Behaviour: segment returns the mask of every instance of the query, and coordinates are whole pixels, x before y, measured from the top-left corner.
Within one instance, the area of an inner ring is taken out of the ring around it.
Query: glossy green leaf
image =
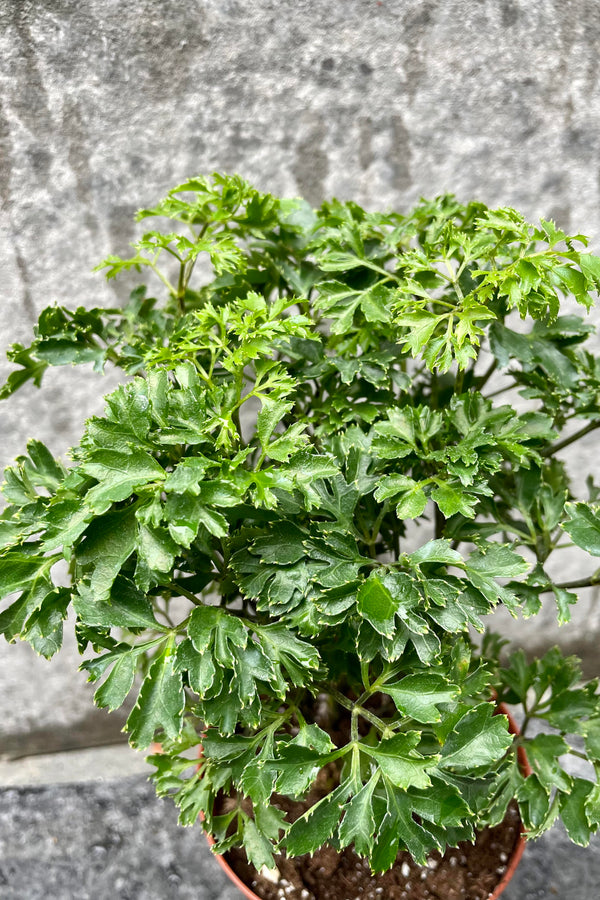
[[[300,856],[306,853],[313,853],[331,838],[340,819],[343,801],[348,789],[345,785],[342,785],[319,801],[293,823],[284,840],[286,851],[289,856]]]
[[[133,685],[137,665],[136,654],[125,652],[117,659],[104,682],[95,692],[94,701],[98,707],[106,707],[112,712],[123,704]]]
[[[377,575],[372,574],[360,587],[357,596],[357,604],[358,610],[364,619],[370,623],[374,629],[384,636],[391,637],[394,631],[395,615],[397,610],[397,606],[390,592]]]
[[[461,717],[444,743],[441,753],[440,767],[455,769],[472,770],[492,763],[500,759],[513,742],[513,736],[508,733],[506,716],[494,714],[493,704],[484,703],[477,706]]]
[[[587,799],[594,786],[592,782],[582,778],[575,778],[568,794],[561,795],[561,817],[570,839],[579,846],[588,847],[593,830],[589,825],[586,812]]]
[[[379,780],[378,776],[372,776],[366,784],[353,796],[344,809],[344,817],[338,829],[340,848],[353,845],[355,852],[359,855],[368,857],[373,847],[375,828],[375,819],[372,806],[373,792]]]
[[[247,818],[244,825],[244,846],[249,862],[259,871],[264,867],[270,869],[274,866],[273,848],[270,842],[258,829],[253,819]]]
[[[89,589],[81,584],[79,593],[73,597],[73,604],[76,614],[85,624],[105,627],[144,628],[163,630],[163,626],[157,622],[150,601],[135,586],[132,582],[122,576],[118,576],[111,590],[110,599],[103,601],[97,601]]]
[[[375,759],[380,769],[392,784],[403,789],[413,786],[419,788],[426,788],[430,786],[431,781],[428,773],[436,767],[439,757],[423,757],[416,752],[415,748],[419,742],[420,734],[416,732],[409,732],[405,734],[398,734],[391,738],[383,740],[376,746],[360,745],[363,752]]]
[[[183,722],[184,692],[180,673],[174,670],[175,648],[174,639],[170,638],[154,660],[142,684],[137,701],[127,720],[126,726],[130,736],[130,743],[137,748],[144,749],[150,745],[159,731],[164,732],[167,737],[174,739],[180,734]]]
[[[83,539],[76,550],[76,559],[86,572],[90,572],[89,588],[97,601],[109,598],[111,587],[124,564],[129,558],[135,549],[135,521],[133,512],[129,507],[94,519],[85,531]]]
[[[83,473],[93,476],[98,481],[97,485],[89,490],[86,496],[86,503],[97,513],[106,512],[112,502],[124,500],[131,495],[134,491],[150,482],[163,481],[165,476],[164,470],[150,455],[140,450],[133,450],[127,453],[109,450],[98,450],[80,467]]]
[[[567,522],[562,525],[574,542],[580,547],[594,556],[600,556],[600,515],[586,504],[582,503],[566,503],[565,509],[569,517]]]
[[[17,550],[6,552],[0,559],[0,598],[23,589],[30,589],[35,586],[38,581],[47,581],[48,573],[52,560]]]
[[[527,740],[525,746],[527,757],[533,771],[547,791],[551,791],[556,786],[559,790],[569,793],[571,786],[571,779],[564,771],[559,762],[559,757],[564,756],[568,751],[568,745],[562,737],[556,734],[540,734]]]
[[[423,723],[440,722],[441,714],[436,705],[450,702],[456,697],[459,690],[458,686],[447,682],[442,676],[436,675],[417,674],[406,676],[396,683],[386,683],[385,688],[385,693],[392,697],[397,708],[403,714]]]

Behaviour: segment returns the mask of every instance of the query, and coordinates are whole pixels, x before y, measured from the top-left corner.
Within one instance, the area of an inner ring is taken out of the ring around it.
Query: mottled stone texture
[[[197,900],[241,900],[241,893],[227,880],[210,853],[199,826],[183,829],[177,825],[175,807],[169,800],[157,800],[152,786],[137,777],[104,783],[12,788],[0,791],[0,896],[5,900]],[[502,900],[597,900],[600,877],[600,842],[595,837],[587,850],[573,845],[561,828],[555,828],[528,848]]]
[[[178,826],[176,810],[172,802],[157,800],[153,787],[138,777],[98,785],[82,784],[52,786],[45,788],[12,788],[0,792],[0,896],[5,900],[159,900],[240,900],[241,893],[228,882],[211,855],[200,827],[184,829]]]
[[[600,7],[595,0],[349,0],[336,3],[301,0],[136,0],[0,0],[0,277],[3,318],[0,351],[11,341],[27,339],[37,312],[49,302],[110,304],[127,293],[127,283],[108,286],[90,268],[108,252],[124,252],[135,233],[132,214],[188,175],[215,170],[238,171],[261,188],[289,195],[302,194],[315,204],[331,193],[374,207],[407,208],[420,196],[451,190],[464,200],[475,196],[491,204],[515,205],[531,217],[554,217],[561,227],[590,233],[594,249],[600,250],[599,174],[600,124],[599,62]],[[70,643],[64,659],[53,667],[35,659],[27,647],[0,649],[0,744],[27,747],[27,737],[35,730],[38,744],[60,724],[56,745],[67,746],[84,718],[89,692],[81,675],[69,674],[76,652]],[[44,439],[60,454],[78,437],[82,417],[101,408],[101,396],[114,382],[85,372],[53,371],[43,393],[29,388],[10,406],[0,405],[0,464],[9,461],[33,434]],[[574,626],[560,636],[572,647],[593,648],[600,621],[594,598],[584,598]],[[557,639],[551,609],[537,626],[519,627],[520,637],[533,646]],[[574,461],[578,471],[598,463],[592,436]],[[565,574],[581,568],[574,559],[565,564]]]

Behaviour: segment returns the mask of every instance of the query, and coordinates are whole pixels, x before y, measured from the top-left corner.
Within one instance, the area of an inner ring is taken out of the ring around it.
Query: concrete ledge
[[[179,828],[174,804],[156,798],[153,786],[140,776],[95,784],[8,788],[0,792],[0,896],[5,900],[163,900],[238,900],[239,894],[228,882],[211,856],[200,828]]]
[[[0,896],[5,900],[169,900],[240,900],[240,894],[227,881],[210,854],[199,827],[179,828],[175,808],[171,801],[157,799],[152,785],[139,776],[96,783],[13,787],[0,790]],[[518,870],[504,897],[508,900],[597,900],[600,881],[600,839],[584,850],[571,844],[562,829],[556,828],[527,849]]]
[[[117,745],[54,753],[39,754],[12,760],[0,760],[0,788],[9,787],[51,785],[109,781],[135,775],[149,775],[152,769],[145,761],[145,754],[133,750],[128,744],[123,743]]]

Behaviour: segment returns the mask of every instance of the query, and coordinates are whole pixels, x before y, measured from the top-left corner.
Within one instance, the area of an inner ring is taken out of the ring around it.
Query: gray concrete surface
[[[0,760],[0,787],[68,784],[114,780],[140,774],[147,776],[151,770],[145,760],[146,752],[135,751],[127,744],[120,743],[98,747],[88,747],[76,750],[34,754],[30,752],[24,757]]]
[[[5,900],[239,900],[240,894],[227,880],[211,857],[200,828],[184,829],[177,826],[174,804],[156,799],[153,787],[142,778],[136,777],[106,783],[13,788],[0,791],[0,896]]]
[[[476,196],[491,204],[514,205],[531,217],[554,217],[561,227],[590,233],[593,248],[600,251],[600,95],[599,72],[600,7],[595,0],[443,0],[347,0],[343,3],[302,0],[80,0],[0,0],[0,272],[2,321],[0,352],[13,340],[26,340],[38,311],[48,303],[107,304],[126,296],[128,283],[108,285],[90,270],[108,252],[124,253],[135,232],[132,214],[191,173],[236,170],[265,190],[307,197],[313,204],[332,194],[374,207],[407,208],[420,196],[451,190],[464,200]],[[0,753],[57,749],[112,740],[121,723],[89,708],[90,689],[76,672],[77,654],[70,641],[62,659],[49,665],[24,648],[0,646]],[[26,389],[15,403],[0,405],[0,465],[11,460],[30,436],[42,437],[60,455],[78,438],[83,417],[101,408],[101,396],[114,382],[88,373],[55,370],[47,379],[48,390]],[[594,667],[600,619],[596,600],[583,600],[573,628],[558,635],[551,606],[539,624],[518,630],[529,645],[561,639],[571,648],[583,649]],[[578,470],[598,463],[593,440],[573,461]],[[0,377],[9,368],[0,361]]]
[[[241,894],[228,882],[210,854],[199,827],[182,829],[176,823],[175,807],[169,801],[156,799],[152,786],[139,777],[95,783],[37,787],[13,787],[0,790],[0,896],[5,900],[240,900]],[[558,827],[527,848],[521,863],[502,900],[597,900],[600,881],[600,839],[584,850],[571,844]]]

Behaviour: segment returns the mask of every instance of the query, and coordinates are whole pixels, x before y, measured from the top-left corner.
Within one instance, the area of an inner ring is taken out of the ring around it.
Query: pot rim
[[[488,900],[498,900],[511,880],[524,852],[527,841],[526,834],[522,821],[521,823],[521,832],[514,845],[505,873],[492,894],[490,894]],[[526,777],[533,773],[524,749],[521,745],[517,750],[517,755],[519,766],[523,775]],[[505,704],[501,703],[498,707],[499,712],[507,716],[508,720],[510,733],[517,735],[520,733],[520,729]]]
[[[242,893],[249,900],[261,900],[239,877],[225,860],[224,855],[213,853],[213,857],[230,880]],[[213,837],[205,831],[204,833],[209,846],[211,849],[215,842]]]
[[[511,880],[523,854],[526,844],[525,830],[521,821],[521,831],[515,843],[504,874],[502,878],[492,893],[488,895],[487,900],[497,900],[505,890]],[[231,881],[242,893],[249,900],[262,900],[239,877],[227,862],[222,854],[212,853],[213,857]],[[497,705],[499,713],[507,716],[510,733],[516,735],[520,734],[520,729],[505,704],[501,703]],[[517,749],[518,760],[521,771],[525,777],[531,774],[532,770],[522,746]],[[209,847],[214,846],[215,842],[213,836],[204,831]]]

